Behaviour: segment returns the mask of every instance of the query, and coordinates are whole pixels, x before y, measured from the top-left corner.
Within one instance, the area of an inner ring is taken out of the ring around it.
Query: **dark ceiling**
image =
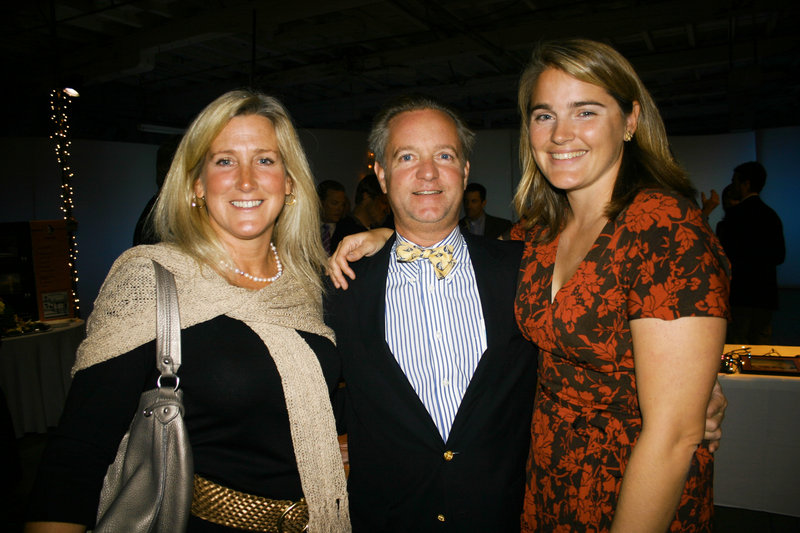
[[[629,58],[658,102],[670,134],[701,134],[800,125],[800,18],[797,0],[778,1],[630,0],[567,1],[539,0],[300,0],[279,2],[231,0],[21,0],[3,10],[1,43],[7,94],[0,136],[49,135],[49,89],[69,84],[82,94],[73,104],[72,133],[77,138],[159,143],[163,136],[141,131],[141,124],[183,128],[203,106],[224,91],[250,85],[282,98],[301,128],[367,129],[374,112],[390,97],[407,92],[428,92],[459,108],[475,128],[517,128],[516,81],[536,40],[580,36],[608,42]]]

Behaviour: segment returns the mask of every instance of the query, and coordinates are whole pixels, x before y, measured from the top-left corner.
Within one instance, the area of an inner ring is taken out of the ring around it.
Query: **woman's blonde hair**
[[[154,209],[153,218],[157,234],[162,241],[173,244],[202,263],[218,271],[221,260],[232,261],[210,224],[206,209],[192,206],[195,182],[200,178],[204,163],[212,142],[231,119],[238,116],[259,115],[270,120],[275,130],[281,155],[287,174],[293,185],[294,205],[285,205],[277,219],[272,238],[285,269],[293,273],[313,295],[320,296],[321,277],[328,259],[322,247],[320,235],[319,201],[308,162],[288,112],[278,100],[258,92],[247,90],[234,90],[224,94],[208,105],[194,120],[186,132],[178,147]]]
[[[640,107],[637,128],[633,139],[624,146],[621,167],[616,180],[612,198],[606,208],[606,215],[613,220],[641,189],[651,187],[671,190],[693,199],[695,191],[685,173],[672,156],[662,119],[654,101],[628,61],[617,51],[605,44],[585,39],[573,39],[560,41],[545,42],[536,47],[519,83],[518,103],[521,116],[520,151],[522,177],[513,200],[518,213],[528,215],[528,226],[539,225],[546,227],[541,240],[553,240],[565,223],[569,208],[565,192],[551,186],[536,164],[530,142],[530,128],[533,92],[540,75],[549,68],[558,69],[579,80],[603,88],[616,100],[625,117],[633,111],[633,102],[638,102]]]

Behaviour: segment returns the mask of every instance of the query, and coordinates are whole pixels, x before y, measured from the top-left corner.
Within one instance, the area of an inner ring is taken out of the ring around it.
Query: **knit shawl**
[[[309,532],[314,533],[337,533],[350,531],[348,500],[343,467],[328,390],[318,359],[296,330],[310,332],[335,341],[334,334],[321,319],[321,299],[310,295],[288,269],[275,281],[257,292],[231,285],[211,268],[199,265],[194,259],[168,244],[136,246],[122,254],[115,262],[102,286],[93,311],[87,322],[87,337],[79,347],[73,373],[125,353],[154,339],[156,335],[156,308],[155,275],[151,260],[156,260],[174,274],[178,292],[181,328],[186,328],[223,315],[242,321],[258,334],[267,347],[280,375],[289,417],[291,434],[303,492],[309,507]]]

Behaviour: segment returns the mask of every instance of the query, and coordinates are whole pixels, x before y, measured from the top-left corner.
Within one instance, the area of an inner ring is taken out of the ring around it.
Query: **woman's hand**
[[[718,378],[715,382],[709,402],[706,411],[706,415],[704,440],[708,441],[708,445],[709,451],[713,453],[719,449],[722,433],[721,426],[728,403],[727,399],[724,395]]]
[[[377,228],[372,230],[347,236],[340,242],[336,250],[328,260],[328,275],[336,288],[347,289],[348,283],[346,278],[355,279],[355,272],[349,267],[349,262],[357,261],[363,257],[373,255],[381,249],[394,232],[388,228]]]
[[[701,209],[704,216],[708,218],[712,211],[720,204],[720,200],[719,195],[716,190],[712,189],[708,197],[706,197],[705,193],[701,191]]]

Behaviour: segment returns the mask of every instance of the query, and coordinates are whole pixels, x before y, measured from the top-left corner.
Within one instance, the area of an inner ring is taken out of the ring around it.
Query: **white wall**
[[[97,141],[75,141],[74,146],[74,159],[75,217],[78,222],[77,242],[80,253],[78,257],[79,295],[82,301],[82,316],[89,316],[83,310],[89,311],[112,262],[126,249],[132,245],[133,230],[144,206],[156,191],[155,170],[155,161],[157,146],[127,143],[112,143]]]
[[[756,159],[755,138],[755,132],[707,136],[678,136],[670,138],[671,147],[676,158],[687,171],[691,180],[697,189],[708,195],[712,188],[720,194],[725,186],[730,183],[733,169],[738,164]],[[722,217],[722,210],[719,206],[709,217],[709,223],[713,229]]]
[[[134,227],[143,208],[156,189],[155,174],[155,155],[158,147],[153,145],[74,140],[72,145],[71,156],[74,209],[73,214],[79,225],[76,237],[78,250],[77,267],[79,280],[78,289],[81,316],[88,316],[100,287],[114,259],[131,245]],[[0,222],[35,220],[61,219],[61,176],[52,143],[49,139],[3,139],[0,145],[0,153],[7,162],[2,179],[2,199],[0,203]]]
[[[135,223],[146,202],[155,191],[155,157],[157,146],[152,145],[75,140],[72,146],[76,216],[79,224],[77,238],[79,251],[78,266],[82,316],[87,316],[101,284],[113,260],[130,245]],[[758,158],[768,170],[768,181],[762,197],[782,218],[787,241],[787,262],[778,269],[779,283],[785,287],[800,287],[800,212],[793,205],[800,196],[800,187],[795,164],[790,160],[800,144],[800,127],[719,136],[679,137],[672,139],[674,151],[700,190],[721,189],[729,182],[732,169],[739,163]],[[5,139],[0,142],[0,157],[5,161],[0,199],[0,223],[38,219],[60,219],[60,175],[51,143],[48,139]],[[470,180],[482,183],[488,190],[487,211],[497,216],[515,219],[511,206],[512,195],[519,178],[516,130],[479,131],[471,165]],[[345,184],[351,198],[358,180],[367,170],[366,133],[324,130],[301,131],[301,137],[317,180],[335,179]],[[721,214],[712,215],[712,226]]]
[[[787,252],[786,262],[778,268],[778,282],[780,286],[800,288],[800,210],[797,205],[800,200],[800,169],[797,160],[797,155],[800,150],[800,127],[793,127],[759,131],[756,137],[756,143],[758,159],[766,167],[768,174],[767,183],[761,194],[763,200],[777,212],[783,223]]]
[[[487,190],[487,199],[486,212],[492,215],[513,220],[518,219],[512,205],[512,198],[520,178],[518,158],[518,142],[519,134],[518,130],[491,130],[477,132],[475,146],[471,160],[471,165],[469,181],[479,183],[485,186]]]

